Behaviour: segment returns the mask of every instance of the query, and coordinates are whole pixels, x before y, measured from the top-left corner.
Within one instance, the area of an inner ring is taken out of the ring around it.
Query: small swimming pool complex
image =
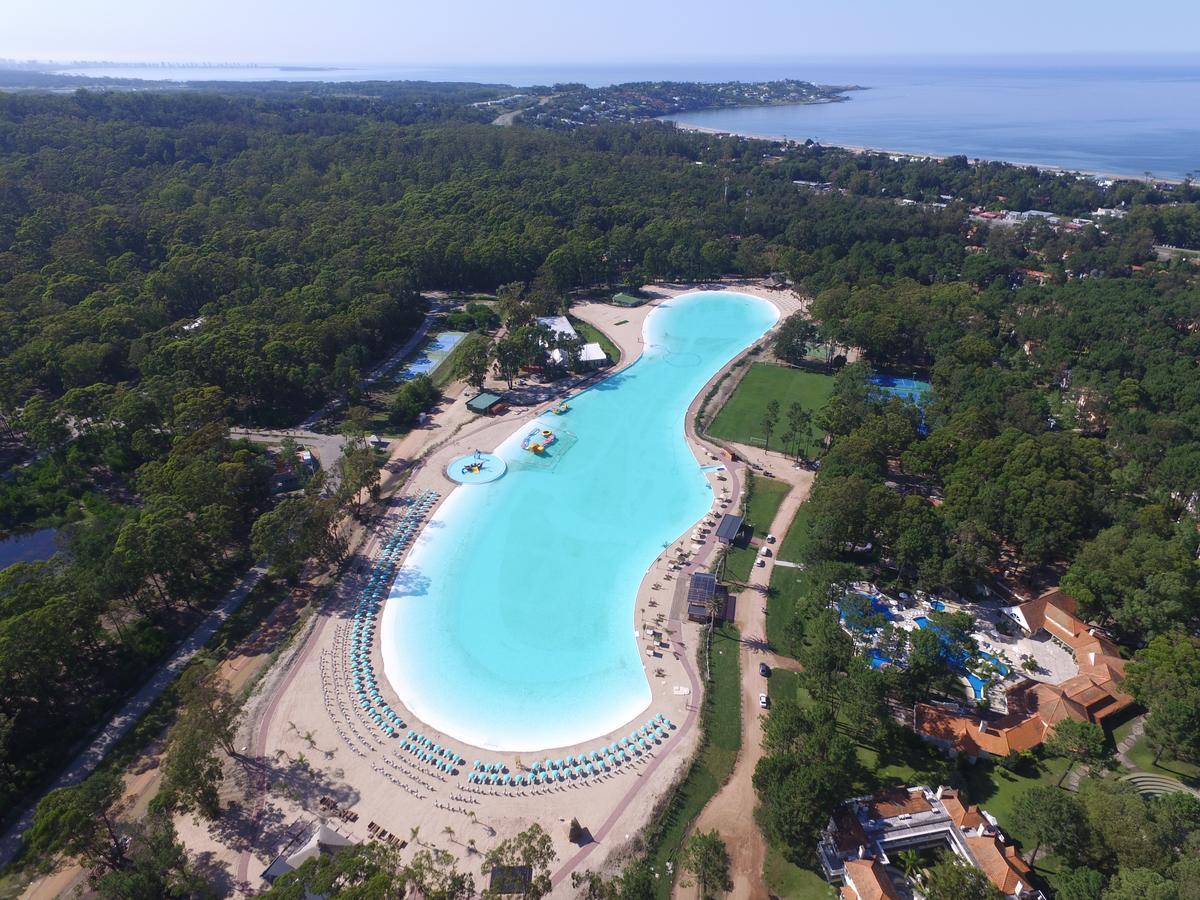
[[[463,332],[446,331],[432,337],[422,349],[417,357],[410,362],[400,373],[399,380],[407,381],[421,374],[429,375],[447,358],[455,346],[467,335]]]
[[[634,604],[640,582],[665,545],[690,529],[713,505],[712,488],[683,437],[687,407],[716,372],[769,329],[779,315],[774,307],[761,299],[725,291],[692,293],[670,300],[650,312],[643,327],[644,352],[637,362],[572,399],[565,417],[548,412],[521,427],[494,451],[508,471],[492,483],[462,485],[451,492],[423,531],[393,584],[382,618],[381,644],[386,675],[407,707],[428,725],[464,742],[489,749],[524,752],[582,743],[610,732],[644,713],[652,697],[637,637]],[[556,437],[538,452],[521,448],[537,442],[545,429]]]
[[[975,674],[968,666],[968,660],[961,658],[950,658],[951,663],[961,672],[970,684],[975,700],[983,700],[986,686],[986,680]],[[1009,674],[1009,668],[1000,658],[995,655],[979,649],[976,654],[980,659],[992,664],[1003,678]],[[914,618],[914,621],[920,629],[930,628],[937,630],[937,626],[932,624],[927,617],[922,616]]]

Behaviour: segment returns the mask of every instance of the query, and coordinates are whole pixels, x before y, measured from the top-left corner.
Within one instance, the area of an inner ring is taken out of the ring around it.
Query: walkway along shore
[[[474,813],[507,833],[539,820],[551,831],[561,864],[553,876],[555,886],[567,886],[570,874],[583,866],[602,867],[648,821],[656,801],[686,769],[692,756],[703,687],[692,664],[699,627],[686,621],[685,587],[688,573],[708,562],[712,542],[683,570],[670,574],[663,558],[648,571],[630,611],[635,630],[639,627],[639,610],[666,613],[661,583],[675,588],[677,598],[665,620],[656,626],[672,632],[662,659],[644,662],[656,698],[649,711],[669,713],[676,725],[668,741],[631,769],[586,787],[524,796],[481,797]],[[333,639],[327,619],[339,617],[335,603],[320,614],[264,681],[257,706],[249,712],[245,729],[252,759],[313,752],[297,738],[308,730],[319,740],[331,730],[318,702],[315,714],[303,698],[322,689],[316,682],[313,646],[324,647]],[[345,783],[364,822],[371,817],[398,834],[418,825],[421,834],[439,835],[449,827],[480,839],[477,849],[461,855],[467,862],[496,838],[433,803],[446,788],[433,781],[434,796],[419,805],[407,795],[374,786],[382,781],[368,746],[365,760],[340,751],[337,756],[338,784]],[[408,472],[404,491],[436,490],[445,494],[454,488],[443,472],[444,464],[466,445],[491,449],[544,410],[547,396],[539,404],[492,419],[455,419],[462,403],[451,403],[437,415],[436,428],[409,435],[402,455],[418,461]],[[631,365],[641,356],[643,323],[655,303],[690,291],[722,288],[763,297],[775,303],[785,315],[800,304],[790,293],[752,284],[673,285],[657,288],[651,305],[633,310],[592,302],[575,304],[571,313],[604,331],[622,350],[620,365],[598,377],[607,378]],[[248,804],[252,822],[269,812],[269,821],[286,821],[311,812],[257,788]],[[236,879],[249,889],[255,881],[255,858],[265,864],[273,852],[269,844],[243,847],[236,862]],[[589,829],[594,841],[580,848],[566,842],[566,828],[551,826],[555,820],[577,818]],[[709,446],[694,439],[688,419],[687,438],[698,463],[709,463]],[[483,748],[468,748],[448,736],[444,739],[468,757],[496,754]],[[386,702],[407,713],[404,705],[387,684],[380,683]],[[567,400],[597,380],[575,381],[564,394]],[[441,741],[443,737],[406,715],[407,724]],[[505,754],[512,770],[520,772],[519,755]],[[355,840],[360,826],[337,824]],[[654,674],[655,664],[669,673],[665,679]],[[380,805],[381,795],[392,797],[386,809]],[[577,748],[562,748],[558,756],[577,752]],[[684,694],[674,694],[671,685],[682,686]],[[375,538],[361,558],[369,558]],[[561,387],[553,399],[564,399]],[[704,397],[710,381],[695,400]],[[377,644],[371,658],[379,660]],[[402,449],[393,445],[394,459]]]

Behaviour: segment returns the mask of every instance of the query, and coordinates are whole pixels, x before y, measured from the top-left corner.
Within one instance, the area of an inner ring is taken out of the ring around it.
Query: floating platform
[[[508,465],[499,456],[489,453],[472,453],[455,458],[447,465],[446,474],[452,480],[462,484],[483,484],[497,480],[505,474]]]

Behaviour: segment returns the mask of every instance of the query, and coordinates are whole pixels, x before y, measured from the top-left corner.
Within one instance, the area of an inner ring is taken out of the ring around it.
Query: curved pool
[[[683,435],[687,406],[714,374],[769,329],[779,316],[774,306],[757,298],[725,291],[686,294],[654,308],[643,325],[644,353],[634,364],[572,399],[569,415],[540,417],[538,427],[553,427],[559,438],[539,455],[520,449],[531,425],[526,421],[495,452],[509,466],[505,477],[487,485],[453,489],[422,532],[393,585],[382,619],[381,646],[387,678],[413,715],[453,738],[484,748],[521,752],[578,744],[614,730],[647,709],[651,693],[635,632],[634,602],[641,579],[665,545],[689,529],[712,506],[712,491]]]

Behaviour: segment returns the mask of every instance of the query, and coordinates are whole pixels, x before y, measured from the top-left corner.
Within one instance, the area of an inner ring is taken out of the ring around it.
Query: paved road
[[[243,437],[258,443],[278,444],[284,437],[291,437],[298,444],[312,451],[326,474],[326,482],[331,490],[336,488],[338,475],[337,465],[348,439],[342,435],[329,435],[301,429],[256,429],[230,428],[230,437]]]
[[[265,565],[255,564],[224,597],[221,603],[177,648],[174,654],[107,724],[91,744],[76,757],[50,786],[47,792],[79,783],[93,771],[117,742],[126,734],[229,617],[241,604],[266,572]],[[21,836],[31,823],[36,805],[36,801],[0,839],[0,869],[9,864],[21,846]]]

